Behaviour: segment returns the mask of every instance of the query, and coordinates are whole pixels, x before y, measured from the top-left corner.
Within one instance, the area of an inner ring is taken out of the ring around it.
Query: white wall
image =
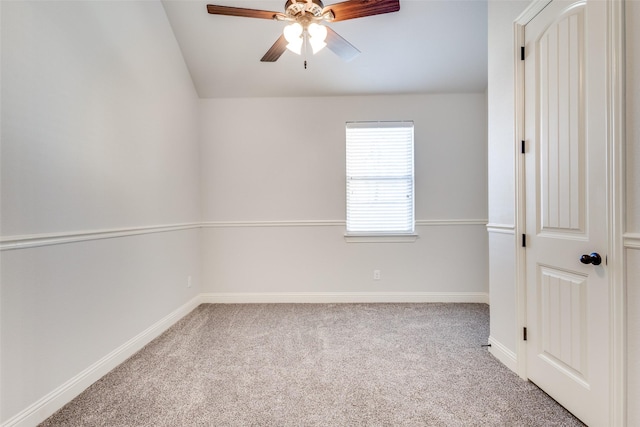
[[[514,43],[513,22],[528,5],[529,1],[512,1],[490,0],[488,4],[488,153],[489,165],[488,171],[489,195],[489,259],[491,320],[490,333],[492,344],[491,352],[511,368],[515,370],[516,364],[517,325],[516,316],[516,279],[515,264],[516,260],[515,221],[515,187],[514,160],[515,156],[514,101]]]
[[[201,104],[202,142],[202,184],[203,218],[209,225],[203,231],[204,246],[203,260],[205,292],[217,294],[261,294],[307,292],[333,293],[426,292],[470,294],[487,292],[486,185],[486,98],[484,94],[447,95],[203,100]],[[345,230],[345,122],[357,120],[411,120],[415,121],[416,216],[420,238],[415,243],[346,243],[343,237]],[[382,280],[373,282],[373,269],[381,270]],[[463,225],[455,222],[467,220],[473,224]],[[434,220],[442,221],[440,225],[429,225]],[[304,221],[315,221],[313,226]]]
[[[626,87],[627,101],[627,220],[626,228],[630,242],[627,246],[627,269],[628,351],[627,359],[628,363],[628,426],[640,425],[640,406],[636,403],[640,401],[640,2],[634,1],[626,1],[626,30],[627,68],[626,73],[627,83]]]
[[[50,398],[77,375],[193,299],[200,291],[200,238],[198,229],[143,228],[199,222],[198,100],[160,2],[25,2],[1,2],[2,59],[1,222],[2,241],[1,334],[1,387],[0,422],[19,418],[34,423],[56,405],[36,406],[42,411],[29,418],[29,411],[38,400]],[[68,239],[70,243],[49,245],[53,239]],[[193,287],[186,288],[187,275],[193,276]]]

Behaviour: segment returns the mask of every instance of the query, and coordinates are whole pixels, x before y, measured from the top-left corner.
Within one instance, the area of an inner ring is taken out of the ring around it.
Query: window
[[[347,235],[393,235],[414,233],[414,149],[413,145],[414,127],[412,121],[402,122],[347,122],[346,127],[346,137],[347,213]]]

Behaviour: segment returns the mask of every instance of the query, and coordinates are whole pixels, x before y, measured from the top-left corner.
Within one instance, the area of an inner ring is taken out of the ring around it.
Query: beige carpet
[[[489,307],[483,304],[257,304],[253,305],[201,305],[168,331],[102,379],[42,424],[46,426],[574,426],[582,424],[532,384],[522,380],[498,362],[480,345],[488,343]]]

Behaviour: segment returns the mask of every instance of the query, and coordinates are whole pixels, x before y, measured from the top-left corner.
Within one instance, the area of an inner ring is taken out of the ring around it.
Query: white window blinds
[[[410,234],[414,232],[414,150],[413,143],[414,129],[413,122],[347,122],[346,127],[347,225],[347,234]]]

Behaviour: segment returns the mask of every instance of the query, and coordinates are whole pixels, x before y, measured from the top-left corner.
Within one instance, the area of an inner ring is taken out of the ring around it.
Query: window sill
[[[344,236],[346,243],[413,243],[420,237],[416,234],[345,234]]]

